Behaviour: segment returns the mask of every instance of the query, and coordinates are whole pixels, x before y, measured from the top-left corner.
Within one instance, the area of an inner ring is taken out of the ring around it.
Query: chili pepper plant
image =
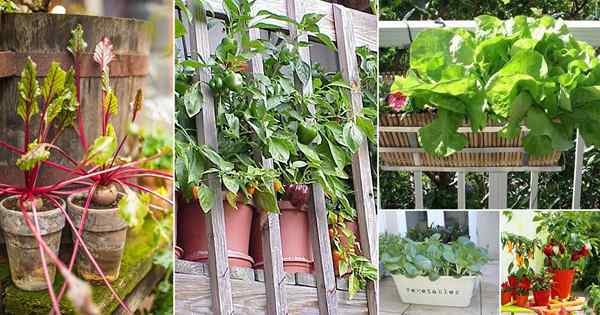
[[[79,110],[80,80],[80,55],[86,47],[82,29],[79,25],[73,32],[67,48],[74,56],[74,69],[62,70],[58,63],[53,63],[41,85],[36,78],[36,65],[30,58],[26,63],[18,85],[19,95],[17,114],[23,121],[23,148],[16,147],[0,141],[0,146],[20,156],[15,165],[23,171],[24,185],[0,184],[0,192],[17,200],[16,206],[30,232],[34,236],[39,248],[43,272],[49,295],[52,301],[52,312],[60,314],[59,302],[66,292],[74,306],[83,313],[94,314],[98,312],[91,300],[90,288],[72,274],[72,270],[80,247],[116,300],[129,312],[127,307],[110,284],[99,264],[82,237],[88,210],[91,203],[106,204],[118,203],[118,215],[130,227],[138,226],[147,217],[153,218],[148,196],[152,194],[170,204],[170,200],[133,181],[136,177],[147,176],[170,179],[171,174],[142,168],[138,166],[166,154],[162,152],[151,157],[132,161],[122,161],[118,156],[128,135],[118,141],[110,119],[118,110],[118,100],[110,85],[109,63],[114,59],[113,47],[109,39],[105,38],[96,45],[93,58],[98,65],[102,76],[101,84],[102,106],[99,114],[102,118],[100,134],[89,146],[83,130],[83,119]],[[40,225],[41,215],[49,209],[61,210],[59,219],[68,223],[74,237],[74,248],[68,266],[57,257],[57,249],[53,250],[41,235]],[[84,153],[80,159],[74,158],[55,144],[65,129],[73,127],[77,133]],[[64,205],[63,197],[80,193],[85,195],[84,210],[78,227],[74,223],[74,219]],[[50,167],[63,171],[67,178],[48,185],[39,185],[38,181],[41,170],[46,167]],[[52,272],[46,262],[46,258],[57,267],[65,281],[58,294],[54,293]],[[131,104],[132,117],[129,122],[133,123],[142,107],[142,94],[141,89]],[[67,161],[68,165],[50,161],[50,154],[57,154]],[[166,225],[159,225],[158,233],[166,239],[170,239]],[[38,126],[33,126],[36,114],[39,118]]]

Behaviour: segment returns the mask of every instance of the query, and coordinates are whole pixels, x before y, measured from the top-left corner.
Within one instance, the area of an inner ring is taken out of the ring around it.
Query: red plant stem
[[[127,181],[115,180],[118,182],[126,185],[143,191],[151,194],[157,197],[166,202],[170,205],[173,205],[173,201],[149,189],[143,186]]]
[[[85,202],[83,214],[81,218],[80,224],[78,230],[79,235],[83,235],[83,229],[87,220],[87,216],[89,207],[94,193],[96,189],[98,184],[94,183],[88,192],[88,195]],[[75,263],[77,255],[79,248],[79,243],[80,243],[79,239],[76,239],[75,243],[73,248],[72,255],[69,262],[68,269],[71,271]],[[59,292],[59,299],[63,298],[66,288],[66,284],[63,284]]]
[[[39,252],[41,257],[42,267],[47,286],[48,292],[52,302],[52,306],[54,310],[57,314],[60,314],[60,308],[59,303],[55,294],[46,261],[46,259],[42,245],[38,243]],[[35,226],[39,232],[40,230],[39,222],[35,205],[35,202],[32,202],[32,209]],[[26,209],[24,208],[22,200],[19,200],[22,211],[26,211]]]
[[[137,173],[125,176],[121,176],[124,174],[120,173],[119,172],[119,176],[114,176],[121,179],[124,179],[138,177],[155,177],[164,179],[168,180],[172,180],[172,176],[165,175],[161,174],[153,173]],[[121,177],[125,177],[126,178],[121,178]]]
[[[74,233],[73,234],[81,244],[83,249],[94,266],[96,270],[100,275],[107,286],[111,292],[113,296],[124,309],[128,314],[133,314],[129,308],[119,296],[114,289],[99,266],[91,253],[87,247],[80,234],[78,233],[76,228],[70,217],[62,205],[50,195],[46,196],[62,211],[65,216],[66,221],[68,222],[72,229]]]
[[[113,166],[115,161],[125,142],[128,137],[128,135],[126,134],[121,141],[117,149],[113,155],[112,161],[111,162],[109,166],[110,167],[112,167]]]

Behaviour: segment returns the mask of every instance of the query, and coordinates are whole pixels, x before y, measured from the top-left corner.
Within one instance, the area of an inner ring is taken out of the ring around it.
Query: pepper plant
[[[397,99],[407,98],[400,103],[408,102],[411,110],[434,110],[436,117],[432,122],[419,130],[419,141],[428,153],[440,156],[447,156],[459,151],[467,144],[467,138],[458,132],[458,128],[466,119],[474,133],[480,130],[490,121],[502,124],[501,136],[511,140],[520,134],[521,126],[525,125],[530,130],[523,140],[524,149],[530,154],[538,156],[549,154],[554,150],[565,151],[572,147],[575,131],[579,130],[587,145],[600,145],[600,135],[596,126],[600,123],[598,102],[600,98],[600,65],[593,46],[575,39],[563,22],[548,16],[537,18],[518,16],[505,21],[491,16],[480,16],[475,19],[476,26],[474,31],[458,28],[431,29],[419,34],[412,43],[410,50],[410,69],[405,77],[397,77],[391,89]]]

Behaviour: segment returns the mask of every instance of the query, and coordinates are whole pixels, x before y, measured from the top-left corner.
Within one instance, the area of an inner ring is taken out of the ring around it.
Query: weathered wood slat
[[[539,180],[539,172],[531,172],[530,177],[530,192],[529,209],[537,209],[538,205]]]
[[[356,37],[356,47],[367,46],[374,51],[378,51],[377,31],[378,16],[355,10],[351,10],[352,18],[354,22],[353,32]],[[333,15],[333,4],[318,0],[304,0],[304,7],[310,9],[310,13],[324,14],[325,15],[319,23],[320,31],[325,34],[335,39],[335,29]],[[257,11],[266,10],[276,14],[285,15],[289,13],[286,1],[276,0],[257,0],[254,5]],[[215,13],[221,14],[225,13],[222,0],[206,0],[208,4]],[[269,21],[284,28],[289,27],[284,22],[276,21]]]
[[[218,315],[233,314],[233,304],[231,294],[230,271],[228,265],[223,202],[220,197],[213,208],[206,216],[206,228],[208,233],[210,282],[212,297],[213,313]],[[207,145],[218,152],[218,145],[213,93],[206,84],[200,84],[201,88],[203,105],[201,113],[195,117],[198,133],[198,143]],[[206,18],[203,14],[199,19],[193,18],[188,26],[192,56],[197,56],[207,61],[210,57],[210,51]],[[222,196],[221,183],[217,176],[211,174],[208,178],[208,186],[216,196]],[[196,80],[207,83],[210,79],[209,69],[199,69],[196,75]]]
[[[333,267],[330,243],[328,232],[327,211],[325,207],[325,196],[322,187],[318,184],[312,184],[311,191],[312,192],[308,210],[310,234],[314,253],[315,267],[315,273],[320,314],[337,314],[337,302],[335,276]],[[299,21],[305,13],[304,1],[285,0],[287,16],[292,20]],[[304,85],[297,79],[296,84],[303,95],[309,95],[313,93],[312,80],[310,79]],[[299,52],[301,60],[309,64],[311,64],[309,47],[300,47]],[[295,38],[299,41],[306,41],[306,35],[298,36],[298,30],[291,24],[289,30],[291,37]],[[315,113],[315,108],[311,106],[308,111]],[[314,7],[311,7],[311,12],[314,12]]]
[[[283,266],[282,244],[281,240],[279,214],[271,213],[259,217],[266,222],[261,222],[262,248],[264,263],[264,278],[267,302],[267,314],[271,315],[288,313],[287,300],[285,286],[285,274]],[[254,54],[250,60],[250,69],[252,74],[264,74],[262,55],[258,54]],[[260,30],[256,29],[251,29],[248,34],[251,40],[260,39]],[[266,159],[261,155],[262,165],[265,168],[273,168],[273,163],[272,159]],[[251,10],[256,11],[255,6]],[[259,211],[264,211],[260,208]]]
[[[368,144],[366,139],[359,147],[358,152],[352,157],[352,174],[359,229],[360,241],[362,252],[376,267],[379,263],[377,244],[376,213],[371,174],[371,168]],[[351,93],[352,114],[361,113],[363,108],[360,75],[360,71],[357,60],[355,39],[353,31],[353,22],[350,10],[340,5],[334,5],[333,9],[336,34],[339,62],[343,78],[351,84]],[[369,314],[378,314],[378,281],[372,281],[367,284],[367,297]]]
[[[152,269],[137,285],[133,291],[128,295],[124,301],[126,303],[130,310],[137,310],[144,301],[144,299],[150,295],[155,289],[159,282],[165,277],[166,271],[163,267],[155,265]],[[126,310],[119,306],[120,307],[111,314],[116,315],[128,314]]]
[[[584,156],[586,146],[584,141],[578,130],[577,130],[576,147],[575,154],[574,175],[573,188],[572,209],[581,209],[581,197],[582,179],[582,175]]]
[[[176,283],[175,290],[175,314],[182,315],[211,314],[211,304],[210,299],[211,293],[207,276],[182,274],[176,273],[174,278]],[[266,313],[267,303],[264,293],[264,283],[256,281],[252,282],[233,279],[231,284],[235,289],[233,296],[234,310],[235,314],[254,315],[262,315]],[[317,315],[319,311],[315,288],[295,285],[285,285],[288,293],[289,314]],[[339,301],[338,312],[345,315],[363,315],[367,314],[366,298],[363,292],[358,294],[350,301],[347,292],[337,291]]]

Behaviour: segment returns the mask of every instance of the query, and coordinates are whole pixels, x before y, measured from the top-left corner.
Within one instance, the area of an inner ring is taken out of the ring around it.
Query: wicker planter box
[[[436,116],[432,112],[411,114],[404,116],[397,114],[386,114],[380,117],[380,137],[379,150],[380,158],[384,166],[401,167],[413,167],[417,166],[430,167],[524,167],[557,166],[560,158],[560,152],[556,151],[552,154],[540,157],[531,157],[523,150],[522,141],[527,131],[523,130],[519,136],[511,140],[501,138],[497,133],[501,126],[490,122],[487,128],[480,132],[472,133],[466,122],[460,130],[468,137],[468,143],[462,151],[447,157],[438,157],[427,154],[420,145],[417,133],[418,129],[430,123]]]

